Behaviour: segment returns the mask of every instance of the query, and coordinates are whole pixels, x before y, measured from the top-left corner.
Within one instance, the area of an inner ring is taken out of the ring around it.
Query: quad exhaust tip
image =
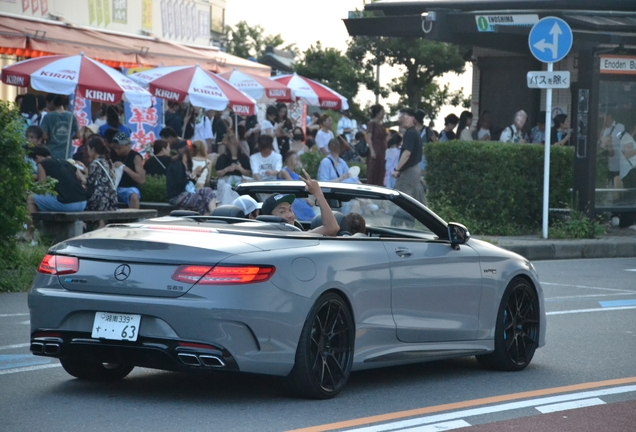
[[[34,354],[47,355],[52,356],[56,356],[60,354],[61,347],[59,343],[43,342],[32,342],[30,346],[30,351]]]
[[[198,367],[202,366],[212,368],[221,368],[226,366],[225,362],[217,356],[207,355],[198,355],[190,353],[178,353],[177,355],[181,362],[189,366]]]

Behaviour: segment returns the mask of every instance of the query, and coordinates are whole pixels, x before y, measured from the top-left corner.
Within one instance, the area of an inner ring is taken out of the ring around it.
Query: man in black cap
[[[314,196],[321,210],[322,225],[307,232],[330,236],[335,235],[339,230],[339,225],[323,194],[318,182],[312,179],[304,169],[303,174],[298,176],[306,185],[306,189],[310,194]],[[261,215],[269,215],[281,217],[289,224],[294,225],[295,215],[292,209],[291,205],[295,199],[295,196],[291,194],[274,194],[267,198],[263,204],[261,210]]]
[[[424,191],[421,176],[420,164],[422,157],[422,141],[419,133],[415,127],[415,111],[410,108],[405,108],[400,111],[399,121],[402,127],[406,130],[403,137],[400,157],[396,166],[391,175],[397,180],[394,188],[413,197],[420,202],[425,203]]]

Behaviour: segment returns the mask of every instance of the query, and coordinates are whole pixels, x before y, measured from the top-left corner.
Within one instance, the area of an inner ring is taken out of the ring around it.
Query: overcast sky
[[[265,34],[281,34],[286,43],[294,43],[302,52],[320,40],[324,47],[334,47],[344,52],[349,36],[342,19],[346,18],[349,11],[360,10],[364,8],[364,0],[322,0],[318,1],[298,0],[227,0],[226,24],[232,26],[242,20],[251,25],[261,25],[265,30]],[[471,83],[470,74],[460,77],[454,74],[444,77],[443,82],[450,82],[452,90],[464,87],[464,94],[471,94]],[[384,66],[380,73],[382,86],[402,72]],[[363,106],[368,101],[374,100],[374,94],[361,88],[357,98]],[[439,118],[451,112],[455,112],[458,116],[462,109],[449,107],[443,110]],[[439,130],[440,124],[438,120],[437,125]]]

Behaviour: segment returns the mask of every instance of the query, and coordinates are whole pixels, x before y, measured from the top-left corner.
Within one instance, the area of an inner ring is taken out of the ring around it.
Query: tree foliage
[[[0,271],[10,265],[15,258],[15,235],[23,229],[23,224],[27,219],[26,204],[26,198],[28,191],[32,190],[34,184],[29,166],[25,160],[25,153],[23,146],[26,142],[24,136],[24,123],[14,104],[0,101],[0,153],[4,155],[0,159],[0,190],[2,190],[3,198],[0,202]]]
[[[459,105],[464,97],[462,91],[452,93],[447,86],[441,87],[434,80],[449,72],[453,72],[459,75],[465,71],[465,61],[460,47],[451,44],[435,42],[417,38],[363,37],[353,37],[349,43],[347,54],[357,67],[363,68],[368,70],[383,64],[400,67],[404,70],[404,75],[392,81],[388,87],[389,92],[397,92],[400,96],[400,101],[398,105],[406,105],[416,108],[425,108],[432,115],[438,112],[442,105],[449,104]],[[376,84],[374,91],[384,97],[387,89],[379,89]]]
[[[226,31],[228,40],[226,46],[226,51],[230,54],[245,58],[253,57],[257,59],[264,55],[268,45],[285,51],[291,51],[298,55],[298,50],[294,44],[286,44],[280,34],[272,35],[265,35],[263,27],[259,25],[255,26],[251,26],[245,21],[239,21],[235,27],[227,26]]]
[[[340,51],[334,48],[324,48],[319,41],[303,53],[295,64],[294,69],[300,75],[318,81],[337,92],[347,97],[350,108],[353,112],[354,116],[361,111],[353,99],[357,94],[361,84],[370,87],[374,84],[373,74],[368,70],[358,67],[345,55]]]

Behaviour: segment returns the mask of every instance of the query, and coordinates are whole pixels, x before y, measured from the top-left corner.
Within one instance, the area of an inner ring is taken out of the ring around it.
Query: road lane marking
[[[604,401],[598,398],[589,398],[591,399],[586,399],[568,402],[547,405],[537,406],[534,408],[544,414],[587,407],[606,404]]]
[[[28,343],[24,343],[20,344],[10,345],[4,346],[0,346],[0,350],[5,350],[21,348],[30,346],[30,344]]]
[[[50,358],[37,357],[31,354],[15,354],[13,355],[0,355],[0,370],[10,369],[14,369],[22,367],[33,366],[37,365],[48,364],[52,362]]]
[[[434,432],[450,430],[473,426],[470,424],[463,420],[453,421],[440,423],[418,427],[414,428],[404,429],[399,432]]]
[[[470,400],[402,411],[349,420],[305,428],[297,429],[289,432],[320,432],[359,426],[410,417],[414,416],[477,406],[527,398],[570,392],[593,389],[603,387],[623,385],[636,383],[636,377],[624,378],[594,382],[530,391]]]
[[[48,364],[36,366],[32,366],[19,368],[14,369],[0,370],[0,375],[12,374],[15,373],[35,371],[39,370],[52,368],[61,367],[61,363],[54,363],[52,364]]]
[[[541,282],[541,285],[559,286],[576,288],[585,289],[601,290],[605,291],[622,292],[633,292],[631,293],[635,292],[630,290],[624,289],[616,289],[600,287],[595,287],[579,285],[563,284],[555,283]]]
[[[573,310],[559,311],[547,312],[546,315],[558,315],[573,314],[580,313],[601,312],[621,310],[625,310],[636,309],[636,306],[626,306],[624,307],[615,307],[599,308],[583,309]]]
[[[597,396],[610,395],[625,393],[636,392],[636,385],[616,387],[600,390],[575,393],[565,395],[548,397],[517,402],[508,403],[480,408],[476,408],[435,415],[421,417],[355,429],[347,429],[348,432],[388,432],[421,425],[471,417],[520,409],[542,405],[549,405],[572,400],[592,398]]]
[[[625,271],[634,272],[636,272],[636,269],[625,269]]]
[[[628,292],[621,293],[601,294],[580,295],[576,296],[562,296],[546,298],[545,300],[546,302],[563,301],[569,301],[573,300],[590,298],[618,296],[629,295],[629,296],[634,295],[634,292]]]
[[[605,301],[598,303],[603,307],[613,307],[632,306],[636,306],[636,299],[631,299],[627,300]]]
[[[19,313],[15,314],[0,314],[0,318],[11,317],[23,316],[27,316],[30,314],[28,313]]]

